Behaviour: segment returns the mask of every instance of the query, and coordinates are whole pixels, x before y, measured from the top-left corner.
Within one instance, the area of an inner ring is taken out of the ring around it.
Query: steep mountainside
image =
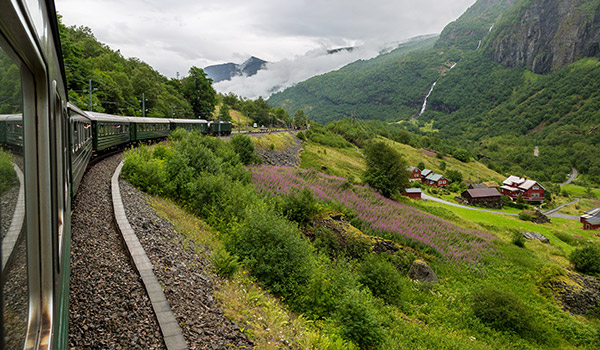
[[[242,75],[251,76],[256,74],[260,70],[265,68],[267,61],[252,56],[242,64],[228,63],[217,65],[208,66],[204,68],[204,70],[208,77],[212,79],[216,83],[225,80],[229,80],[235,76]]]
[[[531,1],[520,1],[518,6],[512,8],[494,28],[486,44],[486,54],[496,61],[508,67],[524,66],[536,73],[546,73],[557,70],[585,57],[600,56],[600,2],[588,0],[543,0]]]

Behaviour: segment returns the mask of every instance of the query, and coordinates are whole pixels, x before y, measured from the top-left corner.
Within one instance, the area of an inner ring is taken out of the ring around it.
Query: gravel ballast
[[[166,349],[150,302],[139,276],[133,267],[114,224],[110,191],[110,178],[121,159],[121,155],[115,155],[99,162],[88,170],[83,179],[73,204],[71,252],[71,263],[69,305],[69,346],[73,349]]]
[[[186,341],[190,349],[253,349],[252,343],[235,323],[225,317],[213,295],[214,281],[210,272],[210,263],[196,254],[192,242],[186,242],[185,238],[174,230],[172,223],[159,217],[154,210],[146,201],[145,195],[127,182],[120,180],[120,187],[123,204],[129,221],[153,266],[155,275],[163,287],[163,291],[180,326]]]

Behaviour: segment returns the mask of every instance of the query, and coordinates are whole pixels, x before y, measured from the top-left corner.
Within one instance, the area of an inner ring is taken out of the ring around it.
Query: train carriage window
[[[27,253],[27,240],[25,214],[26,207],[25,186],[25,150],[28,146],[23,137],[23,100],[22,95],[21,72],[9,52],[4,50],[6,47],[0,39],[0,80],[2,84],[1,89],[8,94],[0,97],[0,114],[6,114],[10,115],[7,121],[6,147],[0,148],[0,212],[1,263],[0,284],[0,295],[2,299],[0,316],[4,329],[4,333],[0,338],[0,344],[3,340],[5,348],[24,348],[25,339],[28,325],[29,295]]]

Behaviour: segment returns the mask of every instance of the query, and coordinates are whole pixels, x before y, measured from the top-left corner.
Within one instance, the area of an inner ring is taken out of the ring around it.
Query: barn
[[[420,188],[406,188],[403,194],[404,195],[412,199],[421,199],[422,192]]]
[[[501,209],[502,207],[502,195],[494,188],[476,188],[474,189],[468,189],[461,194],[461,196],[468,204],[475,205],[480,205],[485,206],[490,208]]]

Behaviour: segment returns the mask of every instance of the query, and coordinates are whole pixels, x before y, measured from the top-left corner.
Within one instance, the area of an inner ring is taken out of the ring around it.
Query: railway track
[[[71,269],[69,299],[69,347],[76,349],[166,349],[161,332],[148,297],[140,278],[133,266],[114,223],[110,191],[110,179],[121,158],[120,153],[100,160],[89,168],[82,182],[74,201],[72,223]]]

